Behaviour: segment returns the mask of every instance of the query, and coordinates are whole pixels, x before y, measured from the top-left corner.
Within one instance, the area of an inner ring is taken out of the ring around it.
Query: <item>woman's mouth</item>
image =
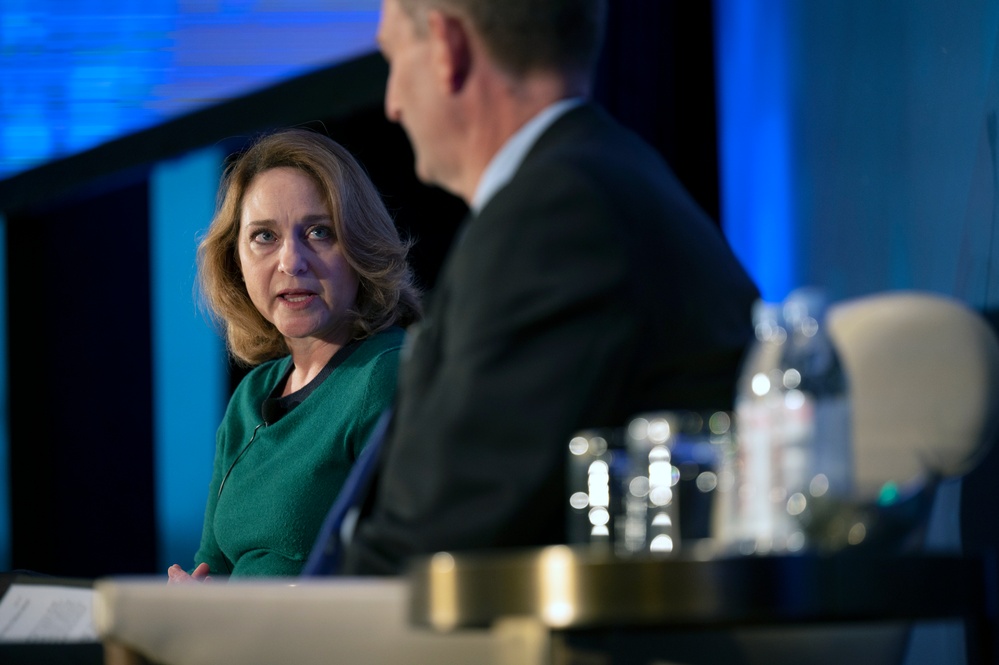
[[[305,291],[286,291],[278,294],[279,298],[290,304],[295,304],[306,303],[316,296],[313,292]]]

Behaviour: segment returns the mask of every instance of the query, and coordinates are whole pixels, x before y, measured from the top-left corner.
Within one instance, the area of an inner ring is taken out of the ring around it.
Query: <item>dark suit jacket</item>
[[[512,180],[463,229],[443,269],[425,319],[403,356],[396,415],[377,482],[345,555],[345,574],[399,573],[408,556],[450,550],[545,545],[564,541],[564,460],[570,435],[586,427],[620,426],[639,412],[669,408],[730,408],[738,365],[752,335],[750,309],[758,293],[714,224],[683,189],[658,153],[593,105],[584,105],[563,116],[539,138]]]

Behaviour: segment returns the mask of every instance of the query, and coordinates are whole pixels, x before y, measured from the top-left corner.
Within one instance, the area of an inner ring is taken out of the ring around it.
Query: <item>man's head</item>
[[[481,38],[495,60],[512,75],[520,76],[537,69],[560,72],[569,75],[589,76],[595,64],[602,42],[607,0],[395,0],[414,23],[418,35],[425,36],[427,29],[427,12],[434,9],[466,18]]]
[[[515,127],[549,103],[566,96],[587,94],[590,77],[601,46],[606,0],[383,0],[377,40],[390,68],[385,98],[386,117],[404,126],[415,152],[417,174],[423,181],[441,185],[468,200],[481,169]],[[529,87],[543,78],[547,84],[528,93]]]

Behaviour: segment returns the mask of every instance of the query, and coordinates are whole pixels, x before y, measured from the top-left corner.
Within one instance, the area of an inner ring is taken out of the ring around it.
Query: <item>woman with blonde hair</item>
[[[201,543],[191,571],[175,564],[168,571],[170,583],[202,580],[218,575],[296,576],[301,571],[327,511],[380,416],[393,400],[404,328],[421,317],[419,296],[406,257],[409,245],[401,239],[379,195],[360,164],[341,145],[310,129],[288,129],[264,135],[230,162],[221,181],[218,210],[198,250],[198,275],[204,302],[223,329],[228,350],[238,362],[253,367],[236,388],[217,433],[215,460]]]

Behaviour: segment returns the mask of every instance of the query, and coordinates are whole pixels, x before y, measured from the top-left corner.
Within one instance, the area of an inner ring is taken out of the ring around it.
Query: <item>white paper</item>
[[[93,590],[89,588],[39,584],[15,584],[10,586],[0,601],[0,642],[90,642],[98,640],[93,621]]]

